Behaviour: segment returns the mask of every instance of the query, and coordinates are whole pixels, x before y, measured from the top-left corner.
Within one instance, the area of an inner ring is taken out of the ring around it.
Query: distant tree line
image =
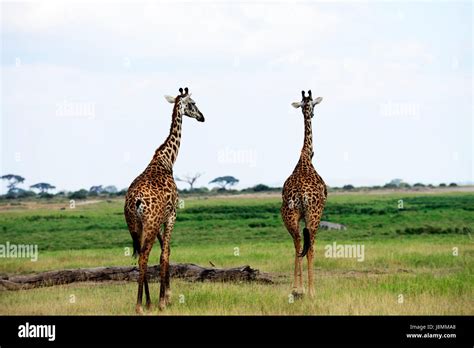
[[[331,190],[337,191],[338,190],[344,191],[348,191],[364,189],[374,190],[385,189],[402,189],[433,188],[437,187],[441,188],[446,187],[457,187],[458,185],[452,181],[449,185],[445,183],[441,183],[437,186],[430,184],[423,184],[418,182],[412,185],[405,182],[401,179],[394,179],[382,186],[369,186],[355,187],[349,184],[341,187],[340,188],[336,187],[331,187]]]
[[[88,189],[82,189],[71,192],[61,191],[54,194],[50,192],[57,187],[45,182],[40,182],[29,186],[29,190],[17,187],[25,182],[25,178],[19,175],[7,174],[0,177],[3,180],[7,182],[7,193],[0,197],[5,199],[28,198],[45,198],[62,197],[70,199],[84,199],[96,197],[109,197],[126,196],[127,188],[119,190],[116,186],[112,185],[105,186],[101,185],[92,186]],[[282,187],[271,187],[264,184],[258,184],[252,187],[246,188],[239,190],[232,188],[240,181],[236,178],[229,175],[217,177],[209,182],[209,184],[214,184],[214,188],[202,187],[195,187],[196,182],[202,175],[202,173],[188,174],[181,177],[175,177],[176,181],[184,182],[188,184],[189,188],[177,190],[182,194],[193,195],[209,194],[208,195],[223,193],[228,194],[268,192],[281,192]],[[441,183],[437,186],[430,184],[416,183],[412,185],[405,182],[401,179],[394,179],[382,186],[378,186],[356,187],[350,184],[345,185],[341,187],[328,187],[328,191],[344,191],[367,190],[392,189],[406,190],[408,189],[457,187],[457,183]]]

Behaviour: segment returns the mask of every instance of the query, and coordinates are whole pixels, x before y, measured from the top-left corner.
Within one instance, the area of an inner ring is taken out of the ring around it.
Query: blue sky
[[[206,119],[205,123],[184,119],[182,144],[175,168],[176,175],[204,172],[196,186],[205,185],[216,176],[233,175],[240,180],[239,188],[258,184],[281,185],[295,167],[303,141],[303,120],[300,111],[292,108],[291,102],[299,100],[301,89],[312,89],[313,94],[325,98],[317,107],[313,125],[315,153],[313,163],[328,185],[379,185],[399,177],[411,183],[473,182],[472,61],[472,5],[470,1],[432,2],[289,2],[283,1],[237,2],[120,2],[102,1],[72,2],[48,1],[16,2],[1,2],[1,173],[20,174],[26,178],[25,186],[40,182],[49,182],[61,189],[73,190],[99,184],[126,187],[147,165],[154,151],[167,136],[172,108],[162,96],[177,93],[177,88],[188,86]]]

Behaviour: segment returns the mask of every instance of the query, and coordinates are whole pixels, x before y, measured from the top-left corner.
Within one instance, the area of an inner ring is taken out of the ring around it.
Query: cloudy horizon
[[[219,176],[232,175],[239,179],[238,189],[261,184],[280,187],[296,165],[303,142],[303,119],[300,111],[291,107],[291,102],[299,100],[303,89],[323,98],[322,103],[316,106],[313,120],[314,166],[329,186],[361,186],[382,185],[397,177],[409,183],[473,183],[472,60],[472,5],[470,1],[440,2],[315,2],[259,1],[255,3],[207,1],[185,2],[111,2],[7,1],[1,3],[1,146],[0,175],[14,173],[26,178],[24,187],[46,181],[61,190],[75,190],[96,185],[126,187],[148,164],[155,150],[166,138],[170,126],[172,106],[164,99],[164,95],[177,95],[179,87],[189,87],[207,122],[201,123],[185,117],[180,151],[174,170],[176,176],[204,173],[195,185],[211,187],[208,182]],[[179,188],[186,188],[188,184],[178,183]]]

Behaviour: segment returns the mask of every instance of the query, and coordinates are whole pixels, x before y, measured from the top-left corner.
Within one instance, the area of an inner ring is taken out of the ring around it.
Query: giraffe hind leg
[[[315,238],[316,230],[312,229],[309,234],[310,234],[310,238],[311,244],[306,254],[308,266],[308,288],[310,297],[314,297],[315,294],[314,285],[313,261],[314,255],[314,242]]]
[[[300,257],[301,251],[301,239],[298,233],[294,238],[295,252],[294,278],[292,294],[295,299],[301,298],[304,293],[303,281],[303,277],[302,258]]]
[[[148,283],[148,275],[145,275],[144,284],[146,299],[146,309],[149,310],[152,308],[151,298],[150,295]]]
[[[136,307],[136,311],[139,315],[143,313],[142,304],[142,299],[144,287],[145,285],[145,291],[147,307],[151,306],[151,303],[148,286],[147,273],[147,267],[149,255],[153,246],[154,240],[154,236],[151,229],[144,229],[144,231],[146,238],[143,239],[143,245],[140,251],[139,256],[139,269],[138,286],[138,290]]]
[[[316,234],[319,227],[321,216],[322,218],[322,209],[315,209],[307,212],[305,219],[307,223],[308,239],[308,244],[309,244],[306,256],[308,265],[308,288],[310,297],[314,297],[315,293],[314,286],[314,274],[313,270],[314,262],[314,247]]]
[[[302,258],[300,257],[301,251],[301,239],[299,231],[299,224],[300,216],[296,209],[291,209],[285,206],[281,211],[284,223],[293,240],[295,249],[294,279],[293,285],[292,294],[295,298],[301,297],[301,294],[304,293],[302,275]]]

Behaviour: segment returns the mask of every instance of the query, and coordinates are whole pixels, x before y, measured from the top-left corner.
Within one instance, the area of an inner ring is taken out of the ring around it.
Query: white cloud
[[[24,2],[6,1],[1,3],[3,13],[2,20],[3,21],[2,28],[8,32],[18,32],[31,33],[41,31],[46,31],[59,26],[67,24],[64,14],[66,3],[61,4],[57,1],[36,1]]]
[[[414,155],[410,153],[420,139],[435,153],[441,147],[460,152],[460,158],[469,158],[469,151],[465,153],[466,133],[439,142],[440,135],[453,130],[456,124],[466,125],[466,108],[472,93],[471,78],[458,69],[435,73],[425,67],[438,65],[441,60],[419,35],[387,39],[383,36],[358,42],[358,38],[375,20],[370,15],[354,22],[355,14],[308,2],[263,4],[205,2],[193,3],[147,2],[140,6],[132,2],[118,4],[102,1],[80,3],[12,4],[3,2],[5,35],[19,34],[20,41],[7,45],[4,54],[8,58],[12,46],[19,45],[26,54],[20,67],[3,66],[2,118],[9,130],[2,150],[7,168],[36,180],[49,180],[60,187],[84,186],[103,183],[124,186],[146,165],[151,153],[166,136],[169,127],[170,109],[162,94],[174,94],[179,86],[189,86],[206,117],[206,123],[197,125],[185,119],[183,145],[176,173],[205,171],[209,177],[201,179],[203,183],[218,175],[232,174],[238,177],[244,187],[261,181],[280,182],[290,172],[301,147],[302,125],[300,112],[290,108],[290,103],[300,98],[300,89],[312,89],[314,95],[323,96],[325,101],[318,108],[314,124],[317,163],[329,184],[350,178],[382,178],[401,168],[422,173],[437,166],[416,169],[421,150]],[[55,115],[56,104],[65,100],[72,103],[95,102],[96,117],[92,119],[62,119]],[[226,147],[253,151],[259,156],[256,167],[216,164],[217,153]],[[380,114],[380,105],[387,102],[420,104],[420,119],[394,118],[388,120]],[[459,161],[458,166],[451,169],[451,177],[458,172],[466,177],[465,162]],[[25,160],[19,164],[9,159],[17,151],[22,152]],[[39,51],[49,53],[39,57],[33,65],[26,62]],[[341,153],[351,152],[352,162],[344,162]],[[123,163],[124,152],[130,152],[130,162]],[[85,167],[64,174],[79,163]],[[442,124],[447,114],[450,123]]]
[[[379,43],[372,45],[371,50],[372,57],[373,57],[383,62],[387,67],[398,70],[407,69],[418,69],[428,64],[432,64],[435,58],[434,55],[427,46],[416,40],[402,40],[402,41],[386,43]]]
[[[75,42],[74,38],[86,32],[94,32],[94,37],[88,37],[93,42],[108,37],[106,50],[121,50],[120,41],[139,48],[133,52],[139,56],[169,56],[183,54],[229,54],[241,56],[254,56],[288,51],[302,45],[310,46],[325,39],[340,29],[340,18],[333,12],[321,11],[317,6],[308,4],[278,3],[269,6],[264,4],[238,3],[223,4],[212,2],[151,2],[139,3],[129,2],[113,3],[108,1],[80,2],[48,1],[44,2],[8,3],[3,5],[5,13],[4,27],[7,32],[23,32],[39,36],[53,33],[57,37],[68,37],[71,43]]]

